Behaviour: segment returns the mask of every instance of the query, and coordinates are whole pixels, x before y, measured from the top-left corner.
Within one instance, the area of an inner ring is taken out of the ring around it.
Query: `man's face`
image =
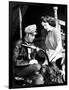
[[[41,23],[45,30],[46,29],[48,32],[50,29],[50,24],[49,26],[48,22],[43,22]]]
[[[28,40],[29,42],[33,42],[34,38],[35,40],[35,35],[30,33],[29,35],[28,33]]]

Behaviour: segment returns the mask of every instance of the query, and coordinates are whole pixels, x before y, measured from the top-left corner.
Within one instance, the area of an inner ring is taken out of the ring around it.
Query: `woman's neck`
[[[52,31],[56,28],[51,26],[49,30],[50,31]]]

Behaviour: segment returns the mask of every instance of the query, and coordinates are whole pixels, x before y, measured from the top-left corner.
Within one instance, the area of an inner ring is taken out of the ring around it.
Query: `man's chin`
[[[31,43],[34,41],[29,41]]]

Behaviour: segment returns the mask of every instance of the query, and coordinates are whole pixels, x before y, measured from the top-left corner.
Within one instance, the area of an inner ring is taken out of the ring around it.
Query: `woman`
[[[56,28],[56,23],[55,19],[54,19],[51,17],[48,16],[46,17],[47,16],[41,18],[42,20],[41,24],[43,27],[46,33],[47,30],[45,41],[44,39],[45,42],[44,42],[46,46],[44,47],[46,47],[46,51],[48,55],[50,63],[51,62],[56,62],[56,64],[60,70],[61,68],[62,54],[62,46],[61,33],[59,29],[60,28]]]

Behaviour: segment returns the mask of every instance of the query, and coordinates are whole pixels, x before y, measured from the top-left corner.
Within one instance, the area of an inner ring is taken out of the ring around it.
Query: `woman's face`
[[[50,30],[50,26],[48,22],[43,22],[41,23],[45,30],[46,29],[48,32]]]

